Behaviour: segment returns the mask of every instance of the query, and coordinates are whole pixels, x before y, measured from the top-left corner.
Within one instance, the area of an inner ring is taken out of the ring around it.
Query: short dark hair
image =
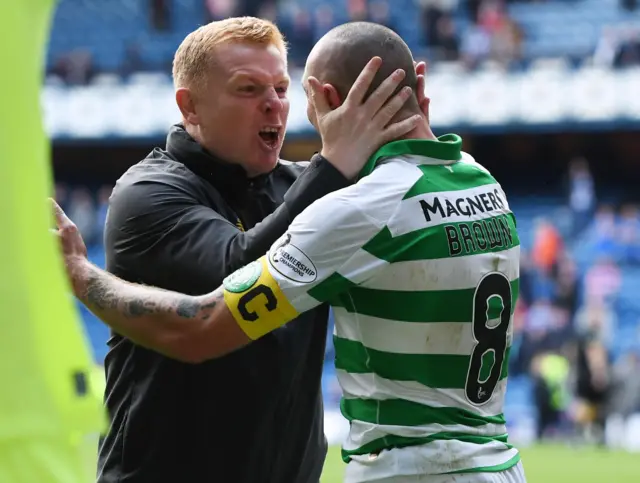
[[[350,22],[336,27],[327,33],[323,39],[328,45],[330,57],[323,62],[325,78],[318,80],[334,85],[343,101],[356,79],[368,62],[375,56],[381,57],[383,62],[365,98],[369,96],[381,83],[397,69],[403,69],[406,75],[396,92],[407,85],[415,90],[417,82],[411,50],[398,34],[386,27],[378,24],[367,22]]]

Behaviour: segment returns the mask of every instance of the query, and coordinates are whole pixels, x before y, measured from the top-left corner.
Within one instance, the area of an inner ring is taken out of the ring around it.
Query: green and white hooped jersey
[[[318,200],[295,220],[287,234],[272,247],[267,258],[269,272],[296,311],[302,312],[329,301],[335,314],[336,369],[343,392],[341,411],[350,422],[350,433],[342,448],[345,461],[354,460],[368,469],[352,482],[398,475],[501,471],[519,462],[519,452],[508,443],[503,410],[509,354],[512,338],[512,316],[518,294],[519,268],[519,243],[515,221],[502,188],[489,172],[461,150],[461,138],[449,134],[435,141],[413,140],[396,141],[381,148],[356,184]],[[386,450],[403,455],[391,465],[377,464],[378,454]]]

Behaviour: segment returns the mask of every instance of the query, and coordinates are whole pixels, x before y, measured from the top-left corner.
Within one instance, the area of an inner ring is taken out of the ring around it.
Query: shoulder
[[[335,224],[344,223],[350,219],[366,218],[372,224],[380,228],[384,227],[397,209],[404,196],[421,175],[420,170],[408,163],[396,158],[390,158],[376,168],[372,173],[349,186],[331,193],[325,196],[311,205],[309,216],[323,216],[331,219],[326,222]]]
[[[162,198],[164,202],[171,201],[188,202],[193,201],[198,197],[201,182],[198,177],[181,163],[175,160],[162,150],[156,149],[151,154],[138,163],[132,166],[119,178],[114,187],[109,203],[111,213],[125,213],[128,217],[154,209],[158,209],[157,201]]]
[[[475,168],[492,177],[490,171],[474,159],[474,157],[469,154],[465,152],[461,152],[461,157],[460,162],[464,163]]]

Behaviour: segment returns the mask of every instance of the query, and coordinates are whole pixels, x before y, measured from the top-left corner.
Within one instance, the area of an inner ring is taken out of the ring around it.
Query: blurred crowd
[[[462,61],[470,70],[489,58],[507,67],[517,67],[521,59],[522,31],[507,13],[505,0],[415,0],[419,14],[408,19],[391,10],[399,7],[390,0],[351,0],[316,2],[312,5],[302,2],[287,0],[203,0],[201,23],[239,15],[250,15],[271,19],[279,25],[290,45],[290,63],[292,67],[302,67],[310,50],[318,39],[333,27],[346,21],[366,20],[385,25],[398,31],[398,20],[415,22],[411,29],[419,31],[414,42],[407,37],[416,57],[434,62],[443,61]],[[90,82],[99,71],[94,62],[89,46],[79,46],[74,50],[58,56],[47,71],[72,85],[82,85]],[[170,59],[166,59],[161,65],[153,65],[141,56],[141,47],[133,38],[129,43],[117,73],[126,76],[132,73],[146,70],[170,72]],[[150,4],[149,19],[153,28],[159,35],[174,30],[169,0],[153,0]],[[460,28],[461,20],[465,28]]]
[[[507,8],[510,3],[579,3],[579,0],[405,0],[413,5],[417,14],[408,15],[399,11],[403,6],[390,0],[328,0],[309,2],[297,0],[202,0],[201,14],[192,27],[210,21],[241,15],[251,15],[270,19],[277,23],[289,41],[291,68],[302,67],[314,43],[331,28],[346,21],[365,20],[385,25],[401,34],[410,45],[416,57],[431,63],[458,61],[465,69],[472,70],[488,61],[507,70],[517,70],[526,66],[528,59],[524,58],[523,47],[529,33],[511,17]],[[592,55],[594,65],[617,68],[640,65],[640,28],[636,25],[615,24],[603,27]],[[80,85],[89,83],[100,70],[96,65],[90,45],[79,45],[74,50],[60,54],[48,68],[48,73],[56,76],[69,84]],[[171,72],[171,59],[169,55],[160,62],[146,59],[141,44],[133,37],[128,42],[116,73],[124,77],[140,71]],[[148,19],[151,30],[160,38],[168,34],[181,32],[172,20],[172,0],[154,0],[149,3]],[[637,0],[620,0],[620,8],[633,12],[637,7]]]
[[[570,223],[562,231],[552,219],[538,219],[530,249],[522,252],[520,287],[520,297],[515,313],[510,376],[529,374],[533,376],[535,402],[538,413],[538,438],[574,435],[605,444],[605,422],[610,415],[628,416],[640,410],[640,383],[636,375],[640,368],[640,346],[637,342],[640,328],[640,304],[633,305],[636,287],[627,283],[627,294],[623,290],[623,274],[631,278],[640,264],[640,212],[635,204],[628,203],[617,206],[598,203],[594,183],[585,159],[575,159],[570,167],[567,200]]]
[[[55,186],[55,198],[58,203],[74,222],[78,228],[87,246],[91,247],[96,246],[101,249],[103,242],[104,227],[106,219],[109,198],[114,187],[110,185],[104,185],[94,190],[86,186],[74,186],[70,187],[66,183],[58,182]]]

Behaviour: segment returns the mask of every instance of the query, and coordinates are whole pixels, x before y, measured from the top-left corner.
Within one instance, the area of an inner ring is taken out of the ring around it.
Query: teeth
[[[260,133],[261,132],[268,133],[278,133],[278,128],[272,127],[268,127],[261,129]]]

